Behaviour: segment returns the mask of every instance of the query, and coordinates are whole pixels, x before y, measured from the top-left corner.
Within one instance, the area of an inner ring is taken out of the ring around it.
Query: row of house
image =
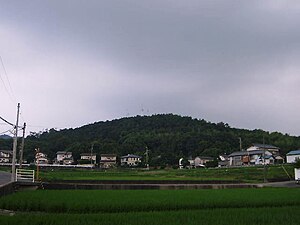
[[[280,149],[276,146],[261,144],[254,144],[247,149],[243,151],[237,151],[232,153],[228,155],[225,154],[218,157],[218,166],[221,167],[247,166],[250,165],[270,165],[278,163],[284,163],[284,158],[280,154]],[[202,156],[198,156],[194,159],[188,159],[189,165],[186,166],[189,168],[193,168],[206,167],[207,163],[214,160],[212,157]],[[298,158],[300,161],[300,150],[296,150],[294,151],[290,151],[286,156],[286,163],[295,163]],[[184,168],[185,166],[183,163],[183,157],[179,161],[179,168]]]
[[[284,158],[280,155],[280,150],[278,147],[270,145],[260,144],[253,144],[252,146],[243,151],[238,151],[234,152],[229,155],[220,155],[219,158],[219,167],[226,166],[235,166],[256,165],[262,165],[264,164],[269,165],[277,163],[282,163],[284,162]],[[286,163],[292,163],[296,161],[294,160],[292,161],[288,159]],[[300,153],[299,156],[300,158]]]
[[[56,157],[54,161],[53,162],[54,164],[69,165],[74,164],[74,159],[72,155],[72,152],[64,151],[60,151],[56,153]],[[101,168],[108,168],[115,167],[117,164],[117,155],[115,154],[100,154],[100,162],[99,164]],[[139,165],[140,162],[141,164],[142,157],[137,155],[129,154],[128,155],[122,156],[120,162],[121,162],[121,166],[128,166],[133,167]],[[79,161],[77,162],[80,164],[91,164],[95,165],[97,161],[97,154],[93,153],[82,153]],[[36,153],[35,159],[35,163],[38,164],[49,164],[49,161],[47,155],[43,153],[39,152],[40,153]]]
[[[237,151],[232,153],[228,155],[220,155],[218,163],[219,167],[228,166],[234,166],[257,165],[269,164],[282,163],[285,161],[283,157],[279,155],[280,150],[279,148],[271,145],[255,144],[243,151]],[[69,165],[74,164],[74,160],[72,152],[64,151],[59,151],[56,153],[56,157],[53,161],[54,164]],[[117,154],[101,154],[99,164],[101,168],[106,168],[115,167],[117,164]],[[142,157],[137,155],[129,154],[124,156],[120,157],[121,166],[128,166],[132,167],[136,166],[141,163]],[[198,167],[204,167],[208,162],[213,161],[212,157],[203,156],[199,156],[194,159],[189,159],[189,166],[197,168]],[[78,162],[78,163],[83,164],[91,164],[95,165],[97,161],[97,154],[93,153],[82,153]],[[0,163],[12,163],[12,150],[0,150]],[[298,159],[300,159],[300,150],[294,150],[287,153],[286,157],[286,163],[294,163]],[[50,161],[46,154],[41,152],[37,152],[35,156],[35,164],[49,164]],[[183,167],[181,158],[179,162],[179,167]]]

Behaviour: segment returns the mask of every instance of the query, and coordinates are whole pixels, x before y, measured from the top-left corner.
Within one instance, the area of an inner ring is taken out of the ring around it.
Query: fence
[[[16,181],[19,182],[17,181],[26,182],[35,182],[35,171],[33,170],[21,169],[17,169],[16,172]]]

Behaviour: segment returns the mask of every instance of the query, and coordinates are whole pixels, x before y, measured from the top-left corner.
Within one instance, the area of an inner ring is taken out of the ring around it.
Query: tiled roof
[[[104,157],[116,157],[118,155],[114,154],[102,154],[99,156]]]
[[[129,154],[125,156],[120,157],[123,159],[124,158],[143,158],[141,156],[130,154]]]
[[[91,153],[93,154],[89,153],[82,153],[79,155],[84,156],[92,156],[90,155],[95,156],[96,156],[96,153]]]
[[[249,154],[249,152],[245,151],[236,151],[238,152],[234,152],[229,155],[229,157],[238,156],[244,156]]]
[[[213,160],[214,158],[213,157],[205,156],[198,156],[198,158],[202,159],[203,160]],[[196,157],[196,158],[197,158],[197,157]]]
[[[0,150],[0,152],[12,154],[14,152],[11,150]]]
[[[55,154],[72,154],[72,152],[63,151],[59,151]]]
[[[291,151],[286,154],[288,155],[300,155],[300,150],[293,150],[295,151]]]
[[[239,151],[231,153],[228,157],[239,156],[255,155],[260,155],[264,154],[264,150],[255,150],[253,151]],[[266,152],[268,152],[267,150]]]
[[[270,145],[264,144],[260,144],[254,143],[253,146],[261,148],[274,149],[280,149],[278,147]]]

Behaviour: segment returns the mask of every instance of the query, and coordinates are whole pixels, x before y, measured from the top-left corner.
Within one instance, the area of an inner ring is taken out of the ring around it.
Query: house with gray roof
[[[253,150],[251,151],[239,151],[231,153],[228,157],[229,159],[229,166],[234,166],[253,165],[263,165],[264,163],[267,164],[274,164],[275,160],[275,159],[272,153],[268,151],[260,150]]]
[[[252,151],[263,150],[261,151],[265,150],[268,151],[274,155],[279,155],[279,153],[280,149],[278,147],[271,145],[263,144],[259,144],[255,143],[251,145],[247,150],[248,151]]]
[[[204,167],[206,166],[206,162],[207,163],[214,160],[214,158],[213,157],[203,156],[197,156],[194,160],[194,165],[196,168],[199,167]]]
[[[293,150],[295,151],[291,151],[287,153],[286,158],[286,162],[289,163],[295,163],[297,159],[300,160],[300,150]]]
[[[133,166],[137,166],[140,162],[141,164],[142,157],[137,155],[131,154],[127,154],[129,155],[123,156],[121,158],[121,166],[128,166],[132,167]]]

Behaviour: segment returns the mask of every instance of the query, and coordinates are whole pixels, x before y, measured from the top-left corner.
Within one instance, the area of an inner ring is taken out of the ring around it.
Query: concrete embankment
[[[34,190],[38,189],[59,190],[74,190],[78,189],[83,190],[179,190],[202,189],[219,189],[242,188],[252,188],[275,187],[300,187],[299,185],[292,181],[286,182],[277,182],[252,184],[246,183],[237,183],[233,182],[229,183],[216,182],[206,183],[203,181],[149,181],[132,181],[134,180],[126,181],[122,180],[116,181],[111,181],[108,180],[104,181],[66,181],[27,183],[15,183],[14,188],[16,190]]]
[[[97,181],[99,182],[94,181],[88,182],[90,181],[65,181],[63,182],[44,182],[41,186],[45,189],[56,189],[60,190],[65,189],[87,189],[92,190],[90,189],[107,190],[145,190],[150,189],[165,190],[172,190],[195,189],[216,189],[237,188],[257,188],[261,186],[254,184],[229,183],[202,183],[194,181],[178,181],[180,182],[174,181]]]
[[[12,182],[6,184],[0,185],[0,197],[11,194],[15,192],[15,184]]]

